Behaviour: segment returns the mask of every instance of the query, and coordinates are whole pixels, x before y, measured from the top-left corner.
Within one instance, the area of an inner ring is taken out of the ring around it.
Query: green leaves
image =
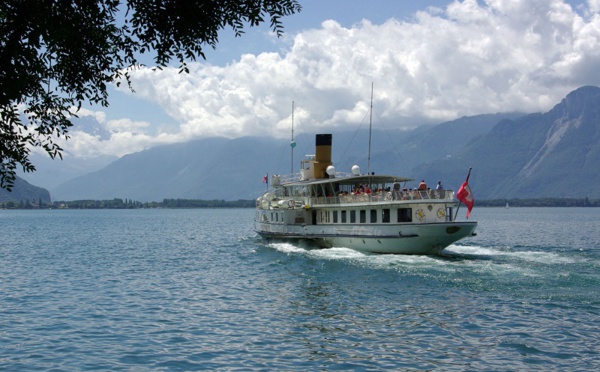
[[[0,142],[3,146],[0,146],[0,187],[11,191],[16,179],[16,173],[17,165],[20,163],[24,171],[34,171],[35,167],[29,161],[28,157],[30,149],[26,146],[32,139],[32,135],[28,132],[27,127],[22,124],[18,112],[16,105],[2,105],[0,108]]]
[[[158,68],[168,66],[173,58],[177,61],[181,73],[190,73],[186,63],[204,57],[203,48],[207,45],[215,49],[218,42],[218,32],[231,26],[236,36],[241,36],[245,26],[256,26],[268,19],[271,27],[279,37],[284,30],[280,18],[301,11],[297,0],[127,0],[124,5],[122,0],[4,0],[0,5],[0,187],[10,189],[14,183],[16,166],[20,164],[26,173],[35,170],[28,157],[31,147],[42,147],[51,158],[61,157],[62,148],[55,143],[55,138],[68,137],[72,107],[80,108],[83,102],[108,106],[107,86],[114,83],[119,86],[123,78],[133,91],[128,69],[138,66],[141,55],[151,54]]]

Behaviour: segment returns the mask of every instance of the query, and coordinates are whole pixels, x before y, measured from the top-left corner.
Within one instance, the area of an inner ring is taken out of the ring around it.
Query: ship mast
[[[291,136],[291,140],[290,144],[291,148],[291,173],[293,176],[294,172],[294,148],[296,147],[296,143],[294,140],[294,101],[292,101],[292,117]]]
[[[368,155],[368,159],[367,172],[370,176],[370,170],[371,150],[371,137],[372,123],[373,103],[373,82],[372,85],[371,97],[370,108],[370,115],[369,134]]]

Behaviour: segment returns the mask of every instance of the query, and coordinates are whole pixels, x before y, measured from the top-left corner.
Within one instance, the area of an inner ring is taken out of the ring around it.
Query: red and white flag
[[[456,195],[458,199],[466,205],[468,210],[467,209],[466,218],[468,219],[474,204],[474,198],[470,188],[468,182],[470,176],[471,168],[470,168],[466,179],[459,189]]]
[[[263,179],[263,183],[267,183],[268,181],[268,174],[264,176]]]

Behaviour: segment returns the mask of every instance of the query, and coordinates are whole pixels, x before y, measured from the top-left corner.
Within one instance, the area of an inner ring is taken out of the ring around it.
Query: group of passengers
[[[351,192],[351,195],[355,195],[368,194],[366,195],[372,194],[372,189],[368,186],[370,185],[362,184],[357,187],[353,188]]]
[[[417,188],[411,189],[413,188],[407,189],[406,187],[401,189],[399,183],[395,179],[393,184],[392,199],[395,200],[399,200],[418,199],[422,198],[426,195],[428,198],[432,196],[431,192],[431,188],[429,188],[424,180],[420,182]],[[438,181],[436,187],[437,193],[439,197],[441,191],[444,190],[441,181]]]
[[[405,188],[401,188],[400,183],[396,180],[394,180],[393,187],[379,188],[374,191],[366,184],[362,184],[352,189],[350,195],[354,196],[363,195],[370,196],[374,198],[380,197],[395,200],[402,200],[417,199],[433,197],[431,193],[431,188],[428,187],[424,180],[419,183],[418,187],[409,189]],[[437,191],[444,190],[440,180],[438,182],[436,188]],[[341,197],[349,194],[346,192],[340,192]],[[439,192],[437,196],[441,195]]]

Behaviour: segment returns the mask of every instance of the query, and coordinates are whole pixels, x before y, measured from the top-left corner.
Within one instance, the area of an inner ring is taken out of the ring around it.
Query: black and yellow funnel
[[[326,170],[328,166],[332,165],[331,157],[332,141],[332,134],[316,134],[316,150],[314,162],[314,178],[318,179],[327,178]]]

